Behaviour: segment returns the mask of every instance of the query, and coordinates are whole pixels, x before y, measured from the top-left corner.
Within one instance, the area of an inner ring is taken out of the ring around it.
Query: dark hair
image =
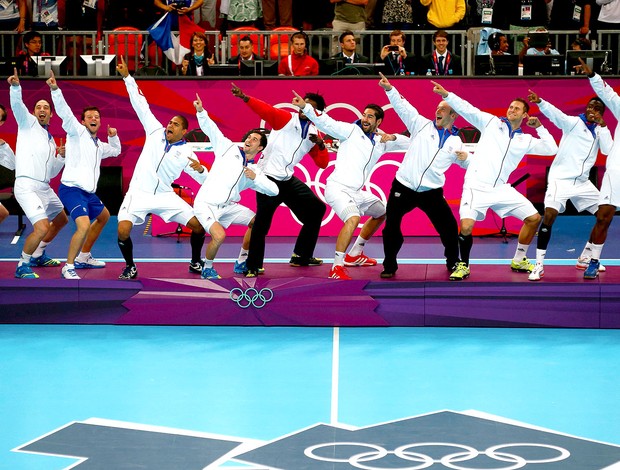
[[[24,34],[23,39],[24,44],[25,44],[29,43],[32,39],[37,38],[37,37],[42,39],[42,34],[36,31],[32,30]]]
[[[95,111],[99,113],[99,114],[101,118],[101,113],[98,107],[94,106],[88,106],[83,109],[81,115],[81,120],[84,120],[86,112],[91,111]]]
[[[526,113],[529,113],[530,107],[529,103],[524,99],[519,97],[513,99],[513,102],[519,102],[523,104],[524,105],[524,109]]]
[[[433,42],[435,41],[437,37],[443,37],[449,40],[449,36],[447,32],[445,30],[441,29],[438,29],[433,35]]]
[[[406,42],[406,36],[404,32],[398,29],[394,29],[390,34],[390,38],[393,37],[398,36],[402,36],[403,42]]]
[[[339,37],[339,42],[342,43],[343,43],[345,37],[350,35],[354,37],[355,39],[355,35],[351,30],[347,30],[343,32],[342,32]]]
[[[188,122],[187,118],[181,115],[177,115],[173,117],[175,117],[179,118],[183,127],[182,128],[184,129],[188,129]]]
[[[382,108],[378,105],[374,104],[367,104],[364,109],[371,109],[376,112],[375,113],[376,117],[377,120],[385,118],[384,117],[384,112]]]
[[[320,94],[316,93],[312,93],[310,92],[305,94],[304,99],[309,99],[315,102],[317,106],[316,107],[319,111],[323,111],[325,109],[326,105],[324,98]]]
[[[498,32],[491,34],[488,39],[488,44],[489,48],[493,51],[497,51],[500,49],[501,37],[505,37],[506,35],[502,33]]]
[[[603,110],[601,114],[606,110],[606,106],[602,99],[597,96],[595,96],[591,98],[588,103],[594,101],[598,103],[602,106]],[[5,115],[6,117],[6,114]]]
[[[260,144],[264,149],[267,145],[267,135],[264,129],[260,128],[255,128],[250,130],[243,136],[242,141],[243,142],[252,134],[258,134],[261,136],[260,139]]]
[[[2,122],[6,121],[8,115],[6,109],[4,105],[0,104],[0,110],[4,111],[3,112],[2,119],[1,117],[0,122]]]
[[[251,45],[253,42],[252,38],[248,35],[243,35],[239,40],[239,42],[244,41],[249,41]]]

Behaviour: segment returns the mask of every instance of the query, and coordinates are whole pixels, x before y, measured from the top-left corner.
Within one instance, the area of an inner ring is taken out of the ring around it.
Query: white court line
[[[332,379],[331,402],[331,409],[330,424],[335,425],[338,423],[338,406],[339,384],[339,327],[334,327],[333,332],[332,362]]]

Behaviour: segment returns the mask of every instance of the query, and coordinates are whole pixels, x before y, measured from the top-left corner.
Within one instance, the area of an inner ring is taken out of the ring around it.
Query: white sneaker
[[[74,268],[69,268],[66,264],[62,269],[61,274],[64,279],[70,279],[77,280],[81,279],[77,274]]]
[[[76,269],[100,268],[105,267],[106,263],[98,260],[89,255],[87,259],[76,258],[74,264]]]
[[[533,270],[532,271],[527,278],[531,281],[537,281],[541,280],[542,277],[544,277],[544,268],[543,264],[537,263],[536,263]]]
[[[576,263],[576,268],[581,270],[585,270],[589,265],[591,258],[592,257],[585,256],[583,257],[579,257]],[[601,263],[599,267],[599,272],[605,272],[606,270],[605,265],[604,267]]]

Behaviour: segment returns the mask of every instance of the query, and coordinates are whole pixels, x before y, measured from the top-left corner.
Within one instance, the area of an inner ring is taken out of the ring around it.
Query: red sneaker
[[[352,280],[344,266],[337,265],[332,267],[330,271],[329,278],[335,279],[348,280]]]
[[[345,266],[377,266],[377,260],[369,257],[367,257],[363,252],[357,256],[351,256],[348,254],[345,255],[344,262]]]

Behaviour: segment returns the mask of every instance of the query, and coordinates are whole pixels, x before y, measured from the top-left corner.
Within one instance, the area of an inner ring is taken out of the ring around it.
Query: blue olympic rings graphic
[[[262,308],[275,297],[272,290],[268,288],[263,288],[259,290],[253,287],[248,288],[244,291],[242,288],[236,287],[230,290],[230,299],[236,303],[240,308],[247,308],[251,306],[258,308]]]
[[[419,470],[431,467],[435,464],[440,464],[445,467],[457,470],[472,470],[472,466],[460,466],[459,463],[472,460],[479,456],[484,456],[489,459],[509,464],[507,466],[493,467],[484,467],[490,470],[514,470],[522,468],[529,464],[536,464],[556,462],[564,460],[570,456],[570,452],[564,448],[548,444],[530,443],[509,443],[492,446],[483,451],[461,444],[441,442],[427,442],[406,444],[392,451],[380,446],[368,443],[354,442],[333,442],[314,445],[305,449],[304,454],[311,459],[327,462],[338,463],[346,463],[355,468],[367,470],[381,470],[385,468],[368,465],[365,463],[383,459],[390,454],[404,461],[415,462],[414,466],[394,467],[388,467],[394,470]],[[513,447],[528,447],[548,450],[558,454],[545,459],[527,459],[519,455],[500,450]],[[415,448],[430,450],[429,447],[451,447],[459,450],[438,458],[419,452],[411,451]],[[335,446],[367,448],[358,454],[351,450],[351,456],[339,458],[333,457]],[[321,455],[316,452],[322,449],[328,450],[328,455]]]

